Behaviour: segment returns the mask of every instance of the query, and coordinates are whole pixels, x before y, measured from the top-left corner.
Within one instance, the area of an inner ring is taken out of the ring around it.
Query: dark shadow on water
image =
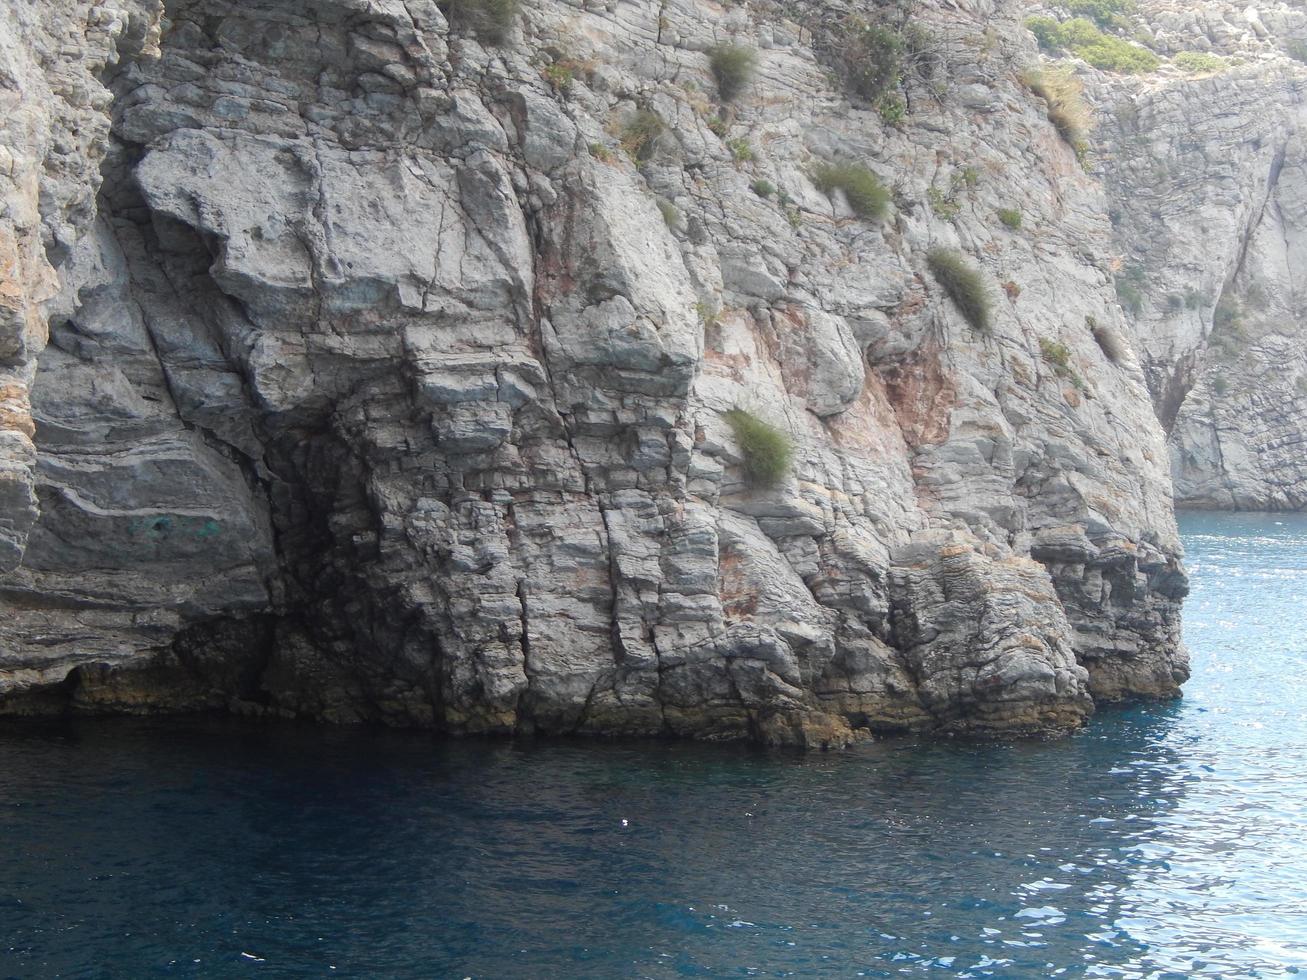
[[[336,972],[343,975],[601,976],[734,975],[748,965],[774,971],[883,974],[901,965],[1038,976],[1048,962],[1129,962],[1145,952],[1114,929],[1122,895],[1151,859],[1136,849],[1184,793],[1186,781],[1168,739],[1177,708],[1153,705],[1113,710],[1070,739],[1003,743],[891,740],[840,753],[803,755],[730,745],[540,741],[443,741],[412,733],[350,731],[220,720],[102,720],[0,727],[0,831],[17,844],[1,872],[3,966],[18,973],[83,973],[96,963],[114,962],[114,975]]]

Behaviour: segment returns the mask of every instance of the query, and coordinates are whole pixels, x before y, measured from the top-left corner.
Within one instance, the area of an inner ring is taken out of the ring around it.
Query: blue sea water
[[[1066,740],[1001,743],[883,741],[843,753],[802,755],[729,746],[584,742],[435,741],[428,736],[195,720],[4,724],[0,733],[0,977],[515,977],[902,976],[1279,977],[1307,970],[1307,518],[1195,515],[1182,520],[1193,585],[1185,626],[1195,670],[1183,702],[1102,712],[1087,730]]]

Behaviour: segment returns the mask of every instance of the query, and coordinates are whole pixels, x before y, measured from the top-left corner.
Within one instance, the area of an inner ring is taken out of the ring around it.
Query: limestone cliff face
[[[1217,0],[1196,3],[1150,0],[1140,5],[1140,20],[1152,46],[1164,55],[1196,50],[1226,59],[1224,65],[1195,73],[1166,68],[1156,74],[1130,78],[1097,77],[1101,162],[1112,207],[1127,309],[1159,416],[1169,435],[1177,504],[1210,508],[1296,510],[1307,506],[1307,301],[1303,288],[1307,259],[1307,65],[1287,53],[1307,43],[1307,10],[1284,3],[1235,4]]]
[[[28,185],[49,173],[60,194],[4,186],[9,232],[26,252],[2,285],[19,297],[27,327],[9,356],[17,392],[0,424],[14,440],[0,513],[9,571],[0,581],[0,710],[175,710],[207,707],[474,732],[541,731],[740,737],[809,744],[845,741],[852,730],[1031,731],[1076,726],[1100,699],[1174,695],[1187,672],[1177,621],[1186,585],[1172,513],[1167,452],[1114,290],[1108,201],[1018,78],[1036,56],[1016,2],[938,0],[918,11],[945,62],[935,81],[910,83],[901,125],[848,98],[813,52],[811,31],[778,11],[698,2],[527,3],[498,46],[456,27],[429,0],[168,0],[164,11],[132,3],[104,38],[141,37],[127,59],[74,57],[89,109],[16,88],[7,97],[43,116],[45,143],[4,142]],[[774,488],[752,484],[726,413],[740,408],[786,432],[795,444],[792,471]],[[958,248],[982,274],[995,309],[990,330],[972,328],[926,267],[933,246]],[[810,177],[822,160],[865,164],[894,190],[888,218],[866,221]],[[72,2],[2,15],[7,58],[62,30],[88,32],[106,8]],[[758,49],[757,72],[733,103],[720,104],[706,51],[726,41]],[[62,171],[55,133],[75,125],[84,137],[113,126],[93,227],[94,153]],[[787,13],[810,26],[838,12],[803,5]],[[1020,229],[999,221],[999,208],[1020,208]],[[22,70],[57,79],[58,64]]]

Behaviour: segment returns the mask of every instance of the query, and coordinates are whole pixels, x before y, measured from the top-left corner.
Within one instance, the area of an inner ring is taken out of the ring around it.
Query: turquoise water
[[[803,755],[726,746],[576,742],[436,742],[420,734],[351,732],[218,721],[108,721],[0,726],[0,976],[415,977],[938,976],[1279,977],[1307,968],[1307,519],[1195,516],[1183,522],[1194,585],[1185,627],[1195,666],[1184,702],[1101,713],[1088,730],[1067,740],[1005,744],[880,742],[847,753]]]

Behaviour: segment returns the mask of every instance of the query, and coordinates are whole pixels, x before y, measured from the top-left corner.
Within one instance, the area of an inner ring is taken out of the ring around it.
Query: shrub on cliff
[[[927,264],[933,276],[948,295],[964,318],[977,330],[988,331],[991,325],[991,299],[982,274],[970,264],[958,250],[941,247],[935,247],[927,254]]]
[[[1092,316],[1086,316],[1086,324],[1090,329],[1095,340],[1107,358],[1113,363],[1124,363],[1128,361],[1128,345],[1115,328],[1107,324],[1101,324]]]
[[[756,66],[757,56],[754,50],[745,46],[727,44],[715,47],[710,52],[710,66],[716,80],[720,97],[725,101],[732,101],[753,77]]]
[[[726,140],[726,145],[731,154],[734,161],[738,163],[747,163],[756,160],[756,153],[748,139],[743,137]]]
[[[496,45],[501,44],[506,40],[519,10],[519,0],[444,0],[438,5],[455,30],[469,30],[480,40]]]
[[[725,416],[730,425],[743,457],[743,466],[746,477],[751,484],[762,486],[774,486],[789,472],[793,451],[791,440],[785,433],[742,409],[734,409]]]
[[[1086,390],[1086,386],[1083,380],[1071,366],[1071,353],[1069,348],[1059,341],[1054,341],[1047,338],[1039,338],[1039,344],[1041,355],[1044,361],[1051,365],[1058,376],[1068,381],[1077,389]]]
[[[855,16],[846,21],[841,32],[842,36],[837,46],[846,83],[855,94],[874,103],[901,82],[903,39],[897,31],[886,25]]]
[[[1025,23],[1046,50],[1064,49],[1101,70],[1126,74],[1146,73],[1156,70],[1161,62],[1160,58],[1147,48],[1100,30],[1094,21],[1086,17],[1077,17],[1059,24],[1046,17],[1034,17]]]
[[[1188,51],[1182,51],[1173,57],[1172,64],[1177,68],[1187,73],[1196,74],[1210,74],[1222,72],[1231,65],[1226,58],[1208,53]]]
[[[1036,16],[1026,19],[1025,24],[1026,28],[1034,35],[1041,48],[1048,51],[1055,51],[1060,45],[1060,23],[1053,18],[1045,16]]]
[[[1046,116],[1083,163],[1088,150],[1088,133],[1092,123],[1092,115],[1083,95],[1083,83],[1068,69],[1030,70],[1021,75],[1023,80],[1033,93],[1046,101]]]
[[[1136,12],[1135,0],[1066,0],[1065,6],[1074,18],[1089,18],[1098,26],[1105,29],[1126,27],[1128,18]]]
[[[870,16],[857,12],[837,21],[825,21],[813,25],[816,47],[823,60],[833,68],[851,94],[876,105],[889,122],[898,122],[906,111],[906,101],[893,97],[896,88],[911,76],[925,82],[933,80],[942,68],[939,44],[931,33],[909,19],[910,7],[904,3],[881,8]]]
[[[848,163],[822,163],[812,171],[812,179],[819,190],[828,195],[837,189],[842,191],[852,210],[860,217],[870,220],[881,220],[887,215],[891,193],[871,171],[860,165]]]
[[[1134,264],[1124,268],[1116,277],[1114,284],[1121,306],[1137,317],[1142,311],[1144,303],[1144,288],[1147,283],[1146,273],[1142,266]]]
[[[656,142],[666,128],[662,120],[654,111],[643,109],[638,111],[626,121],[621,130],[621,146],[634,160],[645,161],[652,155]]]

